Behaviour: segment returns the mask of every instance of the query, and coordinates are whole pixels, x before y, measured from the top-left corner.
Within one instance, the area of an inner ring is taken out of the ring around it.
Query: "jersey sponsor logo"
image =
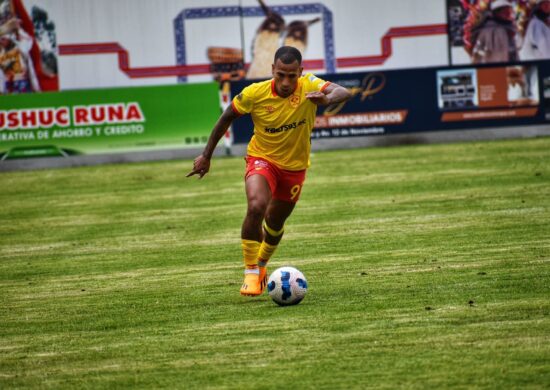
[[[300,126],[304,125],[306,123],[306,119],[302,119],[302,120],[288,124],[286,124],[276,128],[272,128],[266,127],[265,130],[266,133],[276,133],[283,132],[295,129]]]

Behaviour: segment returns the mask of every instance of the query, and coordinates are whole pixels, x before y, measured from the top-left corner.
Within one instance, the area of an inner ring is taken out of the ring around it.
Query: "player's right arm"
[[[194,160],[193,169],[188,173],[186,177],[192,176],[196,174],[201,178],[210,170],[210,161],[216,146],[234,120],[239,117],[239,114],[234,111],[230,104],[222,114],[216,123],[211,133],[204,151]]]

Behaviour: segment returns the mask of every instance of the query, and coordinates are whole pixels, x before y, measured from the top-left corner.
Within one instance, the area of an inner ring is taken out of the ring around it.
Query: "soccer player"
[[[193,168],[187,177],[198,175],[200,179],[209,171],[211,157],[218,142],[235,119],[244,114],[251,114],[254,125],[254,134],[247,147],[245,185],[247,200],[247,209],[241,232],[243,256],[245,265],[245,277],[240,291],[241,295],[256,296],[263,293],[267,280],[267,264],[283,235],[285,222],[292,212],[300,196],[309,162],[311,142],[310,138],[316,115],[317,106],[338,103],[351,98],[350,92],[340,85],[324,81],[309,73],[302,76],[301,54],[295,47],[283,46],[276,51],[272,68],[272,79],[250,85],[234,98],[231,105],[222,114],[215,125],[204,150],[194,161]]]

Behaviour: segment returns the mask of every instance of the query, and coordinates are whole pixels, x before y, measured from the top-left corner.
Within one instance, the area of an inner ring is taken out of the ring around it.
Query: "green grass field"
[[[242,273],[240,227],[245,211],[242,158],[214,159],[211,173],[202,180],[185,178],[192,161],[178,161],[5,173],[0,174],[0,388],[64,389],[133,388],[237,389],[300,388],[310,389],[481,388],[507,389],[550,388],[550,137],[524,140],[379,148],[315,153],[300,202],[287,224],[285,236],[270,266],[296,265],[308,278],[310,292],[299,306],[280,308],[265,295],[256,299],[239,296]]]

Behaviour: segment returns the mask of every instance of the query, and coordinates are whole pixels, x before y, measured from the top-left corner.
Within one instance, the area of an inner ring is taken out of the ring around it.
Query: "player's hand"
[[[329,98],[322,92],[317,91],[315,92],[311,92],[307,93],[305,97],[317,105],[328,105],[330,102]]]
[[[186,176],[186,177],[190,177],[196,174],[198,175],[200,180],[209,170],[210,166],[210,159],[207,158],[201,154],[196,158],[195,159],[193,164],[193,168]]]

